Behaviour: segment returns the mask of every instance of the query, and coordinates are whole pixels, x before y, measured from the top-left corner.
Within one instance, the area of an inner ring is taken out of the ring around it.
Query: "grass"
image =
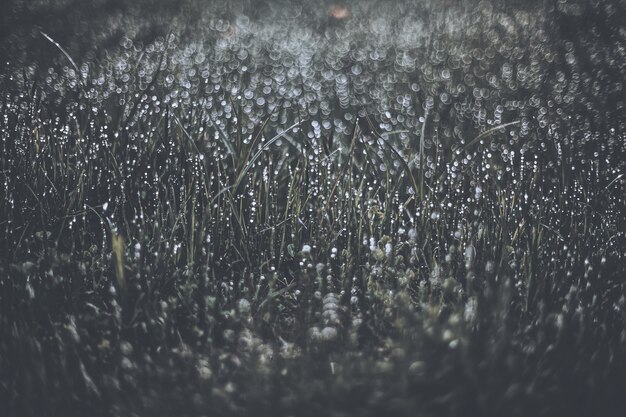
[[[190,75],[191,88],[175,86],[168,77],[202,67],[180,60],[186,44],[169,35],[137,49],[118,48],[109,59],[82,64],[49,35],[44,35],[63,63],[47,72],[16,64],[0,77],[0,251],[0,403],[9,415],[418,415],[431,416],[623,415],[622,392],[626,372],[624,148],[623,121],[617,117],[597,126],[595,118],[573,105],[549,106],[554,97],[529,80],[510,89],[488,89],[487,75],[475,82],[490,95],[474,101],[460,93],[452,99],[459,105],[452,115],[444,99],[424,108],[420,94],[440,87],[422,70],[414,101],[424,118],[411,127],[385,128],[390,120],[366,107],[332,107],[335,128],[325,129],[298,100],[284,95],[257,110],[230,78],[214,81],[219,90],[198,75]],[[452,63],[459,45],[444,35]],[[546,74],[559,76],[548,60],[539,62]],[[471,115],[488,110],[491,125]],[[521,74],[528,63],[521,57],[513,63]],[[476,66],[458,70],[479,73],[484,57]],[[591,94],[580,89],[577,97],[584,102]],[[534,53],[550,56],[544,43]],[[433,48],[410,52],[429,56]],[[604,114],[615,114],[610,101]]]

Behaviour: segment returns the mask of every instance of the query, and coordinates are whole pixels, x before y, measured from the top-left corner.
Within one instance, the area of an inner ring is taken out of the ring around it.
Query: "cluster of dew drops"
[[[260,19],[246,15],[222,16],[206,12],[202,27],[191,36],[171,34],[146,44],[125,37],[105,58],[47,69],[43,93],[48,101],[66,106],[66,116],[46,115],[40,122],[61,144],[81,122],[78,115],[93,115],[86,127],[94,139],[85,145],[86,154],[68,156],[79,165],[95,161],[124,128],[136,148],[146,147],[163,127],[164,122],[180,127],[188,136],[204,138],[197,159],[188,161],[192,171],[201,172],[201,160],[228,158],[222,138],[231,141],[239,134],[247,145],[264,120],[278,133],[297,123],[291,135],[275,142],[276,149],[291,138],[301,150],[306,148],[297,141],[309,141],[318,150],[321,143],[335,137],[335,146],[344,154],[359,120],[370,119],[379,137],[389,138],[413,169],[424,170],[427,181],[443,178],[449,187],[428,201],[430,222],[446,223],[452,232],[463,227],[451,220],[477,214],[493,181],[512,188],[504,197],[518,211],[519,221],[525,212],[541,205],[540,197],[557,198],[560,178],[583,171],[584,177],[573,182],[569,211],[590,203],[591,197],[583,185],[606,186],[619,176],[620,135],[615,128],[602,135],[591,129],[594,113],[592,97],[604,94],[610,87],[580,67],[573,43],[552,39],[546,19],[539,12],[498,10],[484,1],[479,8],[436,12],[425,6],[390,8],[381,13],[355,4],[352,10],[322,10],[323,19],[307,24],[302,6],[287,7],[278,19]],[[131,151],[120,165],[120,174],[129,178],[138,162]],[[502,125],[508,126],[472,148],[464,147],[481,133]],[[110,176],[99,173],[109,181],[110,195],[124,197],[124,180],[114,184]],[[143,193],[158,188],[159,176],[145,174]],[[401,190],[391,199],[397,208],[413,190]],[[390,169],[403,176],[401,164],[379,165],[381,173]],[[609,195],[608,210],[623,203],[623,196]],[[589,114],[576,113],[575,102],[591,105]],[[20,112],[18,101],[8,101],[4,110]],[[417,150],[422,140],[426,154],[422,168]],[[368,188],[376,188],[376,173],[372,173]],[[11,178],[5,176],[5,188],[9,190]],[[260,208],[252,201],[252,216]],[[76,91],[81,100],[68,100]],[[550,227],[559,228],[558,215]],[[99,202],[105,213],[110,203]],[[183,192],[186,184],[173,182]],[[409,231],[411,224],[396,226]],[[385,203],[375,200],[370,208]]]

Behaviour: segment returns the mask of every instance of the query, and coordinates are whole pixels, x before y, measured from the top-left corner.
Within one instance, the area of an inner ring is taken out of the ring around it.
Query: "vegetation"
[[[193,28],[118,36],[117,43],[92,52],[86,43],[72,47],[42,26],[31,26],[32,38],[49,56],[8,56],[17,41],[7,37],[3,46],[8,61],[0,75],[0,405],[7,415],[220,415],[619,416],[626,412],[622,392],[626,375],[626,208],[625,199],[626,145],[622,90],[626,66],[626,40],[620,2],[556,2],[530,11],[483,2],[470,14],[469,7],[440,11],[441,5],[399,6],[380,18],[371,14],[377,5],[352,4],[347,21],[283,19],[273,25],[258,15],[199,12],[198,3]],[[134,18],[149,26],[151,17],[132,12],[109,30],[122,32]],[[292,5],[281,12],[305,13],[303,6]]]

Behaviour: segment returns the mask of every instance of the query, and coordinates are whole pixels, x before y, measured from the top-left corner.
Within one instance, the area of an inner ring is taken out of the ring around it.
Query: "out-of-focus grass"
[[[0,403],[9,415],[478,415],[621,415],[624,410],[621,393],[626,373],[624,189],[623,132],[611,125],[575,130],[562,112],[549,110],[554,125],[536,129],[522,140],[516,135],[527,121],[515,120],[492,127],[472,126],[427,110],[420,128],[399,141],[393,132],[380,132],[368,115],[353,119],[348,128],[329,137],[305,136],[308,121],[299,107],[276,106],[281,118],[257,118],[244,110],[241,96],[225,94],[222,106],[232,109],[217,122],[203,89],[168,103],[167,56],[177,46],[162,38],[131,57],[137,77],[128,91],[116,90],[65,69],[62,77],[46,83],[26,70],[3,74],[0,103],[0,251]],[[466,140],[463,146],[440,137],[440,132],[457,129]],[[585,148],[589,133],[599,135],[600,150]],[[490,95],[486,108],[500,104]]]

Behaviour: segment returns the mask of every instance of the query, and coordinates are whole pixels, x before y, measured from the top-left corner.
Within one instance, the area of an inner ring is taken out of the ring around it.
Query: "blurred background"
[[[173,32],[184,36],[205,35],[204,31],[210,20],[221,19],[232,21],[241,16],[263,26],[280,26],[294,22],[322,33],[330,27],[350,20],[360,27],[376,19],[396,20],[409,13],[418,17],[420,22],[439,20],[444,16],[472,12],[478,9],[507,10],[527,10],[537,12],[558,6],[563,10],[567,9],[565,2],[558,0],[493,0],[489,1],[467,0],[349,0],[345,1],[329,0],[161,0],[5,0],[0,21],[0,55],[4,60],[19,61],[47,58],[50,53],[49,44],[41,38],[40,32],[45,32],[76,56],[87,54],[96,56],[119,42],[124,36],[139,40],[150,40],[157,36]],[[583,6],[587,1],[579,1]]]

